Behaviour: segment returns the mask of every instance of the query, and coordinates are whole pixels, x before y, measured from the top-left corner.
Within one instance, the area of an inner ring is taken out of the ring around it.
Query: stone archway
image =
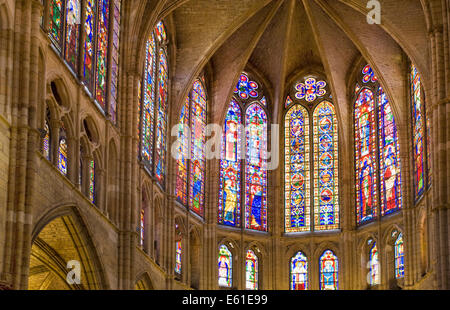
[[[154,290],[153,284],[148,274],[149,273],[143,273],[138,279],[135,284],[135,290]]]
[[[92,290],[104,288],[104,282],[99,262],[84,227],[76,216],[72,214],[67,214],[55,218],[48,222],[34,237],[31,249],[28,282],[28,289],[33,290]],[[79,283],[69,283],[68,278],[73,280],[73,272],[69,275],[70,272],[76,270],[75,264],[79,264]]]

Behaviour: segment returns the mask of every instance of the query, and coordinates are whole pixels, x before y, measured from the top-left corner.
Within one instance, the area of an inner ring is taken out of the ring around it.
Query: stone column
[[[449,229],[450,205],[449,201],[450,183],[450,92],[448,83],[450,79],[449,58],[449,28],[450,18],[448,2],[435,0],[430,3],[433,27],[430,32],[433,76],[433,94],[431,103],[433,107],[432,133],[433,133],[431,149],[432,147],[433,189],[432,216],[434,225],[430,228],[434,230],[433,237],[434,255],[433,266],[436,276],[436,287],[440,289],[449,289],[450,285],[450,267],[449,256],[450,248]]]
[[[14,58],[12,83],[13,87],[11,95],[13,100],[12,115],[11,143],[10,154],[11,158],[8,178],[13,181],[8,184],[7,216],[5,234],[6,235],[3,272],[6,282],[16,289],[23,289],[27,287],[28,281],[28,273],[29,257],[31,249],[31,226],[30,209],[33,202],[34,185],[37,163],[37,151],[39,147],[39,133],[37,129],[38,72],[39,53],[38,48],[39,22],[42,5],[38,0],[28,1],[16,1],[14,32]]]

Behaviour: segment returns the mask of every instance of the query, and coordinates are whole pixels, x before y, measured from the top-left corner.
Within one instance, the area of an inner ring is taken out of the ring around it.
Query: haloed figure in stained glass
[[[224,214],[224,222],[233,224],[236,220],[235,218],[235,214],[236,202],[238,198],[236,189],[237,179],[236,181],[237,172],[230,166],[225,172],[225,188],[224,199],[225,203]]]
[[[361,184],[360,185],[361,190],[360,194],[361,208],[361,217],[364,218],[372,214],[372,201],[371,197],[372,179],[372,173],[373,175],[372,167],[370,164],[370,159],[365,157],[362,167],[360,175]]]
[[[338,260],[332,251],[328,250],[323,253],[320,259],[320,290],[338,290]]]
[[[386,155],[385,162],[386,168],[384,172],[384,177],[386,185],[386,191],[384,194],[386,198],[386,212],[387,212],[396,208],[397,194],[396,188],[397,174],[398,173],[395,164],[396,163],[395,156],[396,156],[394,152],[393,146],[389,146],[386,150]]]
[[[237,187],[237,179],[238,173],[231,164],[225,171],[225,187],[224,199],[225,203],[224,214],[224,222],[227,223],[234,224],[236,221],[235,217],[235,213],[237,197],[238,193],[236,189]],[[226,149],[225,160],[234,162],[238,161],[237,154],[238,132],[237,131],[238,125],[235,119],[229,119],[226,123]]]
[[[201,178],[202,172],[200,168],[200,163],[197,161],[195,161],[193,166],[194,170],[193,176],[194,174],[193,182],[194,180],[192,196],[193,198],[193,207],[198,210],[200,210],[201,191],[202,185],[202,180]]]
[[[262,180],[261,176],[262,158],[262,143],[261,139],[263,135],[263,120],[258,113],[254,113],[251,118],[248,131],[249,164],[251,165],[248,172],[251,178],[249,202],[247,206],[250,206],[250,219],[249,223],[252,228],[258,229],[262,225],[261,220],[261,211],[263,196]]]
[[[308,280],[307,275],[308,277],[308,269],[306,257],[301,253],[299,253],[292,259],[291,274],[291,289],[294,290],[306,290],[307,288]]]
[[[401,187],[401,175],[399,149],[397,129],[393,112],[387,96],[369,65],[362,70],[364,77],[360,77],[356,84],[356,96],[354,109],[355,137],[356,197],[357,224],[360,225],[374,220],[380,216],[384,216],[392,213],[402,208]],[[362,89],[359,85],[363,85]]]

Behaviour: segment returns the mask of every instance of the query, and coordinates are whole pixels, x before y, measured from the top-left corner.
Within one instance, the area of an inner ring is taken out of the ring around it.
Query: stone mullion
[[[76,184],[76,173],[77,169],[76,168],[77,164],[76,159],[78,157],[76,153],[79,148],[80,147],[76,148],[78,144],[75,136],[75,132],[72,132],[72,135],[68,136],[66,136],[67,146],[68,144],[67,157],[67,177],[72,183]]]
[[[99,159],[95,160],[94,179],[94,203],[101,211],[104,215],[106,212],[106,207],[104,201],[104,190],[105,186],[104,186],[106,178],[105,176],[106,174],[106,170],[104,167],[100,167],[99,164]]]
[[[405,268],[404,285],[407,287],[413,285],[416,281],[416,260],[413,252],[416,242],[415,208],[414,185],[413,186],[414,178],[414,154],[411,152],[414,148],[412,125],[398,127],[398,136],[400,148],[400,156],[402,188],[401,195],[402,195],[403,223],[403,233],[405,252]],[[408,124],[413,124],[412,109],[412,95],[410,88],[411,79],[408,74],[405,80],[406,102],[406,107],[405,111],[408,111],[406,118]],[[390,272],[385,272],[388,276],[392,274],[395,278],[395,271]],[[390,279],[386,278],[386,285],[389,286]],[[409,72],[409,67],[406,72]],[[390,264],[385,267],[391,266]]]
[[[81,0],[81,11],[79,32],[79,43],[78,64],[78,68],[77,77],[78,75],[80,81],[84,81],[83,71],[84,69],[84,57],[85,51],[84,47],[86,36],[85,28],[86,16],[86,1],[88,0]]]
[[[136,138],[136,120],[135,113],[137,105],[132,105],[128,106],[127,116],[130,116],[129,124],[126,129],[128,138],[128,143],[131,144],[131,151],[127,152],[129,157],[128,161],[131,165],[130,174],[131,172],[130,181],[130,203],[129,203],[131,215],[131,221],[130,234],[131,238],[130,243],[131,256],[130,261],[130,275],[128,281],[124,283],[129,283],[128,289],[134,288],[134,278],[135,270],[134,257],[136,252],[135,249],[138,245],[138,238],[136,238],[135,228],[138,223],[138,217],[140,209],[140,201],[137,189],[139,183],[138,176],[138,171],[139,167],[137,159],[137,151],[138,141]],[[139,74],[133,75],[132,92],[133,100],[129,101],[138,103],[138,90],[137,85],[139,85]],[[126,149],[130,151],[130,148]]]
[[[412,164],[414,161],[414,154],[410,151],[414,149],[413,143],[413,133],[411,125],[409,126],[404,126],[404,130],[398,130],[399,136],[399,145],[404,146],[400,148],[400,154],[402,189],[401,195],[402,195],[403,222],[404,238],[406,253],[405,257],[408,262],[409,267],[405,267],[405,278],[407,279],[411,276],[416,274],[416,264],[412,265],[412,260],[416,259],[410,250],[414,249],[414,245],[416,242],[416,236],[415,218],[414,214],[415,210],[414,205],[415,204],[413,183],[414,175],[414,165]],[[407,124],[413,124],[411,105],[412,96],[410,88],[411,87],[406,87],[407,93],[406,111],[408,111],[406,119],[407,119]],[[409,86],[411,81],[408,78],[406,82],[408,86]],[[406,280],[404,284],[411,285],[408,280]],[[389,275],[395,273],[386,273]]]
[[[162,242],[165,244],[164,254],[165,252],[165,263],[167,276],[166,285],[166,289],[172,289],[173,284],[173,280],[175,276],[174,268],[175,266],[175,224],[173,208],[170,208],[168,203],[169,199],[164,199],[164,204],[163,208],[165,209],[166,215],[166,226],[167,224],[166,231],[166,242]]]
[[[82,171],[81,190],[82,193],[86,196],[87,196],[89,187],[89,164],[92,159],[92,157],[86,154],[87,150],[84,150],[85,154],[82,154],[82,168],[81,166]]]
[[[176,183],[176,173],[172,173],[176,170],[176,162],[171,155],[171,144],[176,141],[176,137],[171,137],[171,128],[176,125],[177,118],[174,112],[173,116],[172,105],[172,99],[174,98],[171,91],[172,87],[171,78],[171,72],[175,72],[175,66],[170,66],[173,62],[169,61],[169,69],[168,67],[169,78],[167,88],[168,92],[166,100],[166,148],[164,151],[166,152],[165,163],[166,167],[165,172],[165,184],[167,204],[167,209],[170,214],[171,226],[175,230],[175,205],[176,196],[174,195]],[[175,244],[175,238],[172,241],[172,246],[169,245],[169,249],[168,253],[169,257],[169,282],[168,280],[166,289],[173,289],[174,285],[175,274],[174,270],[176,261]],[[186,252],[187,254],[186,247],[187,241],[186,232],[182,230],[182,235],[181,242],[182,246],[181,263],[181,282],[186,282]],[[167,52],[166,58],[169,60],[171,59],[168,49]],[[184,221],[185,227],[187,227],[187,223]]]
[[[56,115],[51,115],[51,119],[49,123],[51,135],[51,149],[50,147],[51,156],[50,160],[53,165],[57,166],[58,164],[59,141],[60,137],[60,131],[61,123],[62,122],[57,119],[56,120]]]

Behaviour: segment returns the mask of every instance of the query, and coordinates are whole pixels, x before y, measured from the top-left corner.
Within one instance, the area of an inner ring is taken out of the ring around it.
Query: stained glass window
[[[290,269],[290,290],[308,290],[308,262],[306,256],[302,252],[298,252],[295,256],[291,258]]]
[[[260,100],[260,102],[263,107],[267,107],[267,100],[265,96],[263,96]]]
[[[394,249],[395,269],[395,276],[397,279],[405,277],[404,276],[404,249],[403,238],[402,233],[400,233],[397,238],[394,245]]]
[[[65,47],[65,59],[68,63],[71,68],[76,72],[78,71],[78,57],[80,28],[81,12],[81,0],[67,0],[66,7],[66,24]]]
[[[106,91],[107,67],[107,61],[109,29],[109,0],[99,0],[98,5],[98,12],[97,39],[96,79],[96,93],[95,97],[98,103],[105,109]]]
[[[327,101],[322,101],[315,109],[313,118],[314,134],[314,220],[315,230],[326,230],[337,229],[339,225],[338,161],[338,139],[337,120],[333,105]]]
[[[381,215],[384,216],[400,209],[402,205],[401,187],[400,156],[397,129],[392,110],[386,95],[381,87],[379,89],[378,109],[379,117],[379,145],[380,167],[380,183]]]
[[[318,81],[317,82],[315,78],[307,78],[304,83],[298,83],[296,86],[296,91],[295,97],[298,99],[304,99],[308,102],[312,102],[317,99],[316,98],[324,96],[326,93],[325,87],[327,85],[325,81]]]
[[[197,214],[203,217],[204,213],[205,176],[205,170],[206,166],[205,155],[205,151],[204,147],[206,142],[206,137],[205,133],[206,129],[206,94],[202,84],[199,80],[194,82],[193,89],[191,93],[191,157],[189,181],[189,208]]]
[[[252,250],[248,250],[247,252],[245,264],[246,268],[246,289],[249,290],[258,290],[258,258]]]
[[[285,191],[285,232],[301,232],[310,230],[310,178],[309,160],[310,152],[309,117],[305,108],[300,105],[294,105],[288,112],[285,117]]]
[[[159,61],[158,84],[159,89],[158,94],[156,115],[155,158],[155,166],[154,168],[155,176],[161,185],[164,185],[166,154],[166,141],[167,105],[168,83],[168,68],[166,55],[164,50],[160,48]]]
[[[376,150],[376,130],[375,107],[375,102],[373,92],[368,89],[363,89],[360,93],[355,103],[354,117],[355,129],[355,143],[356,183],[357,219],[358,225],[372,220],[377,217],[377,186],[376,173],[377,169]]]
[[[238,95],[238,97],[244,100],[246,100],[250,98],[257,98],[259,94],[258,93],[258,84],[255,82],[250,80],[247,74],[243,73],[242,73],[239,79],[239,81],[234,92]]]
[[[234,90],[234,95],[230,103],[226,116],[221,149],[219,195],[218,220],[219,224],[236,227],[241,227],[241,213],[244,213],[243,223],[245,228],[254,230],[267,231],[267,171],[265,159],[267,151],[267,115],[264,109],[269,104],[257,82],[253,81],[246,72],[242,72]],[[245,210],[241,211],[241,198],[245,203]],[[245,161],[241,162],[243,154],[245,154]],[[242,183],[242,176],[245,176]],[[246,112],[241,115],[241,111]],[[244,136],[244,126],[246,131]]]
[[[49,10],[50,10],[49,23],[49,35],[51,39],[53,39],[58,48],[62,50],[63,42],[63,20],[64,16],[63,16],[65,0],[51,0]]]
[[[292,233],[304,232],[313,230],[318,231],[338,229],[340,224],[338,169],[338,127],[335,109],[331,101],[331,93],[326,82],[310,76],[305,78],[303,82],[296,83],[287,97],[285,105],[287,109],[284,126],[285,136],[285,233]]]
[[[105,112],[108,112],[113,123],[116,123],[119,50],[120,20],[121,0],[49,0],[49,36],[57,50],[76,76],[80,78],[90,93]],[[79,58],[81,48],[84,55],[81,65]],[[109,104],[107,100],[107,95],[108,88],[111,94]],[[111,59],[111,71],[109,71],[108,59]],[[110,73],[112,78],[107,79]],[[107,81],[110,81],[108,86]]]
[[[88,89],[92,92],[94,80],[94,72],[95,50],[95,44],[96,22],[96,0],[87,0],[85,5],[86,5],[84,29],[85,29],[84,55],[83,80]]]
[[[320,274],[320,290],[338,290],[338,259],[331,250],[326,250],[322,255],[319,260]]]
[[[240,227],[241,201],[241,158],[240,154],[241,138],[239,134],[239,127],[242,121],[240,105],[233,99],[226,115],[222,146],[222,152],[220,164],[219,204],[219,224],[237,227]]]
[[[190,100],[189,96],[185,98],[185,103],[182,107],[180,113],[178,135],[177,137],[180,143],[177,152],[179,154],[179,158],[177,160],[175,193],[177,201],[186,206],[187,204],[187,179],[188,164],[189,148],[190,144],[188,132],[190,132],[189,122]]]
[[[176,256],[175,263],[175,273],[180,274],[181,274],[182,262],[181,258],[182,252],[182,243],[181,241],[177,241],[176,244]]]
[[[92,203],[95,203],[95,161],[93,160],[91,160],[89,164],[89,198]]]
[[[120,35],[121,13],[121,0],[115,0],[114,3],[114,15],[112,33],[112,43],[111,50],[112,48],[111,65],[111,78],[110,91],[111,95],[109,112],[112,122],[116,124],[117,118],[117,109],[118,87],[119,63],[119,53]]]
[[[379,264],[378,251],[377,247],[376,242],[373,242],[373,245],[370,251],[369,256],[369,267],[370,271],[369,276],[369,284],[372,286],[376,285],[380,283],[380,271]]]
[[[179,156],[177,159],[175,193],[177,201],[181,203],[203,218],[204,212],[205,188],[205,171],[206,167],[205,152],[204,146],[206,142],[206,120],[207,96],[201,78],[194,82],[191,90],[185,101],[180,114],[178,134],[178,139],[179,143],[177,151]]]
[[[83,187],[83,171],[84,167],[83,162],[83,158],[82,158],[84,153],[83,148],[84,147],[80,146],[80,154],[79,167],[78,182],[81,188]]]
[[[62,174],[67,175],[67,166],[68,150],[68,146],[65,137],[61,137],[59,142],[58,168]]]
[[[267,169],[265,160],[267,149],[267,115],[260,105],[256,104],[252,104],[247,108],[246,115],[246,159],[245,176],[246,186],[245,228],[254,230],[267,231]]]
[[[168,88],[169,75],[168,77],[168,62],[165,44],[165,31],[163,23],[159,22],[150,36],[146,44],[146,53],[142,91],[140,113],[141,111],[141,127],[140,131],[141,135],[141,159],[149,173],[153,174],[160,185],[164,186],[165,179],[167,138],[166,139],[167,123]]]
[[[411,83],[411,88],[413,132],[413,145],[414,167],[414,196],[417,201],[420,198],[424,192],[425,188],[425,148],[424,144],[426,139],[425,132],[425,124],[424,105],[422,101],[421,88],[421,78],[417,69],[414,64],[411,64],[411,71],[410,75]]]
[[[159,21],[156,26],[155,29],[156,34],[159,42],[163,42],[164,41],[168,38],[167,37],[166,31],[164,25],[162,21]]]
[[[40,25],[42,29],[44,26],[44,22],[45,6],[45,2],[44,0],[40,0],[41,6],[42,4],[43,9],[40,13]]]
[[[153,138],[154,116],[156,73],[156,44],[153,33],[147,43],[146,50],[145,69],[143,85],[142,108],[141,112],[142,114],[141,156],[144,163],[151,167],[153,156]]]
[[[145,210],[146,209],[142,208],[140,214],[140,231],[139,229],[140,235],[140,245],[143,249],[144,245],[145,231]]]
[[[42,142],[42,152],[44,157],[48,160],[50,160],[50,146],[51,144],[50,131],[47,119],[45,120],[44,129],[44,136]]]
[[[290,96],[287,96],[285,104],[285,108],[291,107],[289,106],[294,103],[293,102],[293,101]]]
[[[356,206],[357,224],[359,225],[375,220],[379,215],[384,216],[402,209],[400,152],[399,148],[397,128],[394,115],[386,93],[385,93],[371,67],[367,64],[362,71],[361,84],[365,85],[358,89],[354,109],[356,189]]]
[[[232,254],[225,245],[221,245],[219,249],[218,264],[218,282],[219,286],[224,287],[231,287],[232,285]]]
[[[362,71],[363,75],[363,83],[367,83],[372,82],[374,83],[378,81],[378,80],[373,69],[372,69],[370,65],[366,65],[363,69]]]

